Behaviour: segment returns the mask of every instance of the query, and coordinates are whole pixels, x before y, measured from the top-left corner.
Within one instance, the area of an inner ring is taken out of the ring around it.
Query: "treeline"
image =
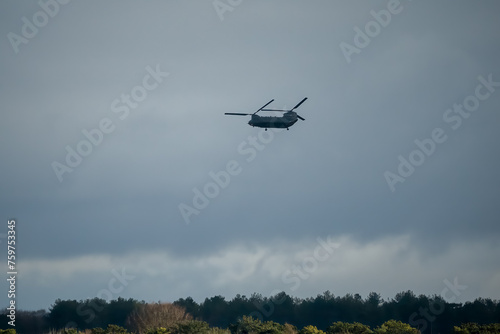
[[[444,333],[449,333],[454,327],[464,323],[473,323],[484,324],[500,322],[500,301],[494,301],[490,299],[479,298],[472,302],[460,303],[449,302],[440,296],[415,295],[412,291],[400,292],[392,299],[385,301],[381,298],[380,294],[372,292],[364,299],[358,294],[348,294],[342,297],[334,295],[328,291],[320,295],[306,299],[294,298],[282,292],[272,297],[264,297],[257,293],[249,297],[238,295],[230,301],[221,296],[206,298],[204,302],[198,304],[192,298],[180,299],[173,303],[183,307],[197,319],[204,320],[212,326],[226,328],[244,315],[250,316],[265,321],[272,321],[284,324],[289,323],[299,328],[311,325],[324,330],[334,322],[361,323],[374,328],[391,319],[407,323],[425,333]]]
[[[97,328],[106,328],[110,325],[118,326],[132,332],[145,332],[145,327],[140,327],[140,322],[147,322],[150,326],[161,328],[163,323],[177,323],[206,324],[206,328],[214,329],[219,328],[226,332],[238,333],[236,325],[244,319],[254,319],[260,323],[287,325],[296,329],[315,328],[326,332],[335,323],[361,324],[370,330],[380,328],[390,320],[406,324],[423,333],[468,333],[468,327],[500,323],[500,302],[489,299],[479,298],[472,302],[454,303],[437,296],[416,295],[411,291],[398,293],[394,298],[384,301],[379,294],[371,292],[364,300],[359,294],[350,294],[340,297],[327,291],[318,296],[304,299],[295,298],[282,292],[268,298],[255,293],[249,297],[238,295],[229,301],[221,296],[215,296],[198,303],[190,297],[180,299],[170,304],[148,304],[143,301],[119,298],[109,301],[97,298],[85,300],[56,300],[48,311],[16,311],[16,329],[18,333],[47,333],[52,330],[75,328],[81,330]],[[12,327],[7,324],[8,318],[5,313],[1,318],[0,328],[7,329]],[[475,333],[500,333],[500,328],[497,332],[493,332],[489,331],[472,331]],[[155,315],[155,320],[147,320],[151,315]],[[467,328],[459,326],[470,322]],[[277,331],[268,333],[286,333]]]

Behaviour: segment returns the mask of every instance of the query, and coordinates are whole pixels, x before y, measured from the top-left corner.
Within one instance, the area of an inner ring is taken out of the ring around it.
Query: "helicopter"
[[[225,113],[225,115],[238,115],[243,116],[250,115],[252,119],[247,123],[253,127],[259,127],[263,128],[267,131],[268,128],[286,128],[288,131],[290,127],[296,123],[298,119],[305,120],[304,118],[297,114],[294,110],[298,108],[303,102],[307,100],[307,96],[299,102],[296,106],[289,110],[275,109],[266,109],[264,108],[274,101],[273,99],[260,108],[252,114],[242,113]],[[283,116],[279,117],[271,116],[260,116],[256,114],[260,111],[273,111],[284,112]]]

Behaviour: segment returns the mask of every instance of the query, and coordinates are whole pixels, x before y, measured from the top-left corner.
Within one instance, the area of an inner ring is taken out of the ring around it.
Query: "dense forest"
[[[372,333],[389,333],[384,327],[394,323],[404,324],[417,333],[500,333],[500,327],[496,325],[489,325],[488,330],[480,330],[480,325],[500,323],[500,301],[479,298],[472,302],[460,303],[449,302],[438,296],[415,295],[412,291],[401,292],[389,300],[383,300],[379,294],[372,292],[364,299],[358,294],[348,294],[340,298],[327,291],[318,296],[304,299],[292,297],[283,292],[271,297],[264,297],[256,292],[249,297],[237,295],[230,301],[221,296],[215,296],[198,303],[190,297],[180,299],[170,304],[153,303],[121,298],[109,301],[97,298],[85,300],[56,300],[49,310],[31,311],[17,310],[15,322],[16,333],[46,333],[68,328],[76,328],[80,330],[99,328],[110,328],[109,324],[133,332],[145,333],[150,323],[159,328],[164,327],[169,324],[184,324],[189,321],[190,326],[202,326],[194,332],[203,333],[218,333],[215,329],[221,329],[220,333],[251,333],[240,328],[251,326],[269,326],[255,333],[311,333]],[[336,324],[357,324],[361,329],[335,331],[332,326]],[[4,329],[13,328],[8,325],[9,318],[4,312],[0,325]],[[178,333],[191,333],[186,328]],[[467,330],[476,325],[478,331]],[[165,333],[177,333],[174,331],[165,329]],[[282,326],[289,326],[289,332]]]

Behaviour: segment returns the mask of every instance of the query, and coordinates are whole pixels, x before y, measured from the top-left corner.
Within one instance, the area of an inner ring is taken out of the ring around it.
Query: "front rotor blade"
[[[225,115],[239,115],[243,116],[250,115],[252,114],[240,113],[225,113]]]
[[[307,100],[307,97],[306,97],[293,108],[290,110],[295,110],[297,108],[306,100]]]
[[[299,115],[297,115],[298,118],[304,121],[305,121],[305,119]]]
[[[261,109],[261,111],[274,111],[283,112],[287,112],[291,110],[287,110],[273,109]]]
[[[274,99],[271,100],[263,106],[257,110],[254,114],[258,112],[259,111],[260,111],[268,105],[274,101]]]

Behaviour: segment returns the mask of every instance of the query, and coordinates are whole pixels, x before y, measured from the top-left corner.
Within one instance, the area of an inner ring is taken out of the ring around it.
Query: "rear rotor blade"
[[[251,115],[253,114],[239,113],[225,113],[225,115],[238,115],[242,116]]]
[[[305,97],[302,101],[298,103],[295,107],[291,109],[292,111],[299,107],[303,102],[307,100],[307,97]]]
[[[274,101],[274,99],[271,100],[263,106],[257,110],[254,114],[255,114],[259,111],[263,110],[263,108],[264,108],[268,105]]]
[[[304,121],[305,121],[305,119],[299,115],[297,115],[298,118]]]

